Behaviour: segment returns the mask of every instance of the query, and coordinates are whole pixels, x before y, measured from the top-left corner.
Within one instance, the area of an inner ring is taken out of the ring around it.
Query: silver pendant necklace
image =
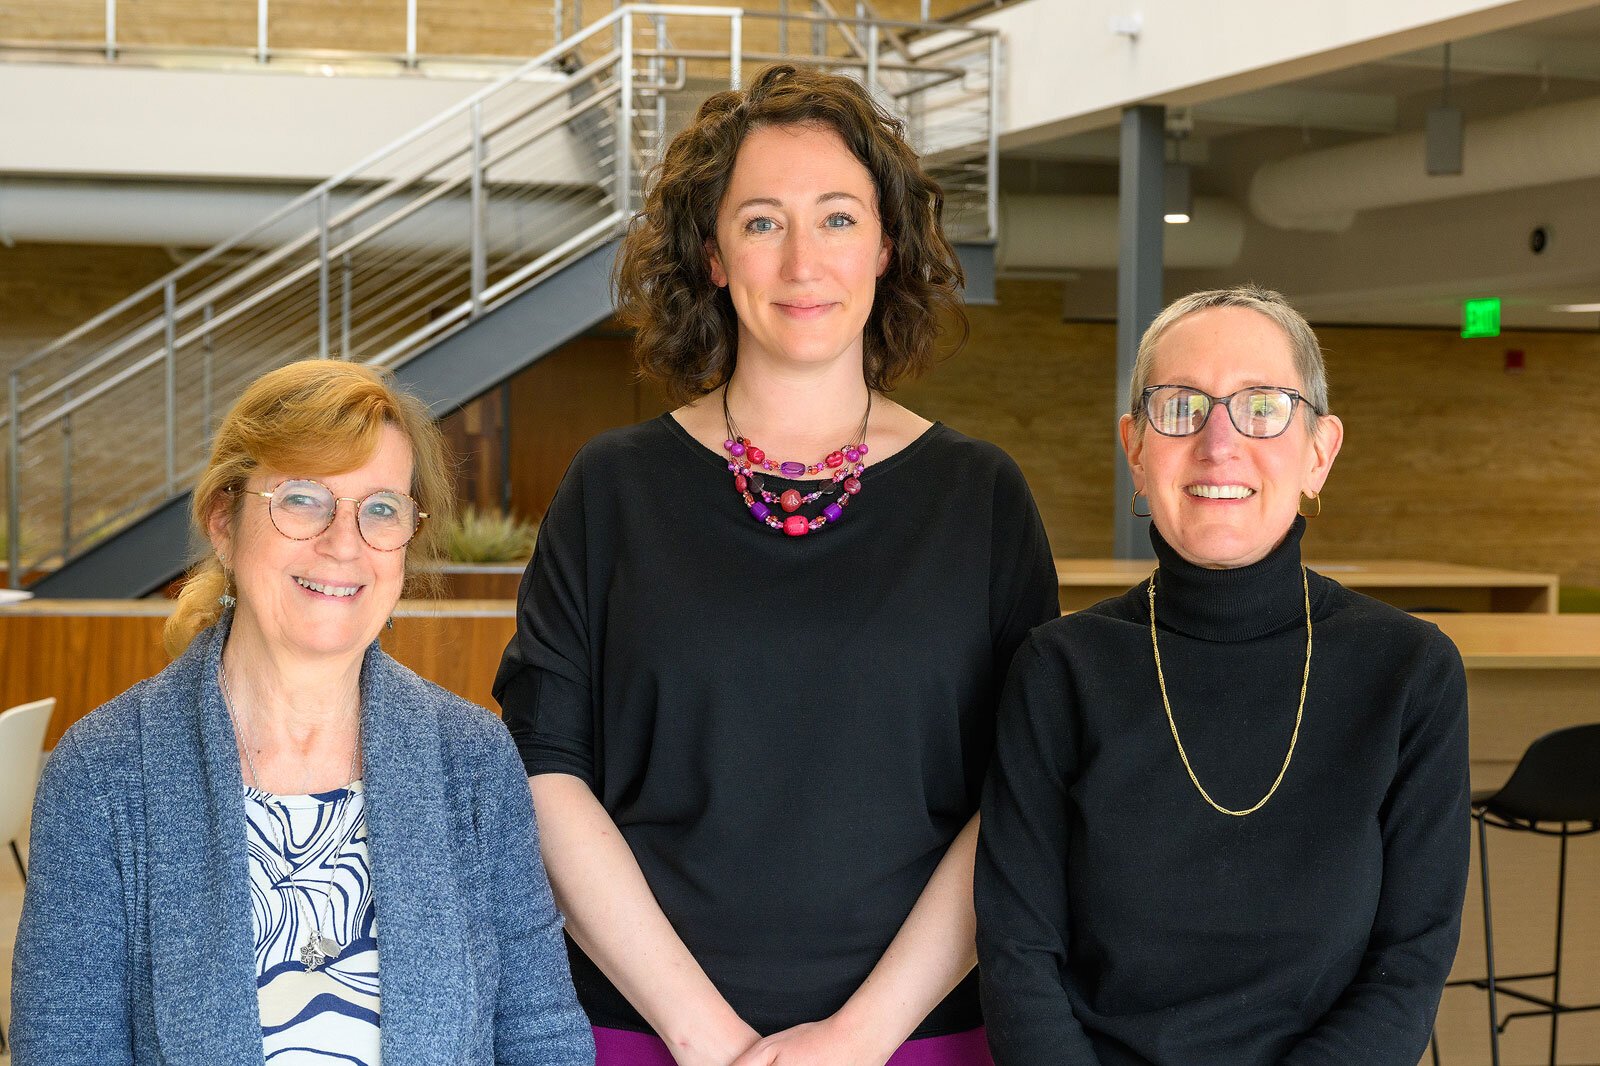
[[[307,972],[314,972],[329,960],[338,958],[344,947],[338,941],[323,933],[324,921],[318,914],[316,904],[311,901],[307,936],[297,951],[298,959]],[[254,788],[262,792],[259,774],[253,762],[251,739],[234,707],[225,669],[219,663],[218,678],[225,708],[244,754]],[[286,828],[283,850],[285,873],[290,885],[290,895],[298,912],[302,906],[300,885],[296,879],[297,869],[288,860],[289,847]],[[336,854],[323,890],[327,921],[332,925],[332,889],[339,867]],[[343,821],[350,794],[348,785],[335,814],[333,833],[336,840],[342,832]],[[356,777],[360,747],[358,730],[357,741],[353,744],[347,782],[353,783]],[[309,785],[310,771],[302,783],[302,794]]]

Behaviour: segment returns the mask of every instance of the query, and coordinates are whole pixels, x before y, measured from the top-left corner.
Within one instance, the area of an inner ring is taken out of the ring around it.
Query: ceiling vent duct
[[[1249,191],[1249,209],[1261,221],[1283,229],[1334,232],[1347,231],[1360,211],[1600,177],[1600,96],[1468,122],[1464,133],[1472,148],[1471,164],[1458,176],[1431,176],[1425,171],[1426,137],[1420,132],[1384,137],[1305,153],[1265,164],[1254,174]]]

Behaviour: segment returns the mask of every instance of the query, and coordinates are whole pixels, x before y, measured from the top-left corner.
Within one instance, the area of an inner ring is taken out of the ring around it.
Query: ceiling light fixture
[[[1600,303],[1581,303],[1575,304],[1551,305],[1549,309],[1554,312],[1573,313],[1600,313]]]
[[[1191,221],[1193,212],[1192,168],[1181,161],[1182,132],[1170,134],[1168,139],[1173,148],[1173,158],[1166,162],[1164,169],[1163,198],[1164,222],[1171,224],[1185,224]]]
[[[1462,111],[1450,104],[1450,73],[1451,45],[1446,42],[1444,46],[1443,83],[1440,104],[1429,109],[1426,117],[1425,148],[1426,173],[1431,176],[1449,176],[1463,174],[1464,120]]]

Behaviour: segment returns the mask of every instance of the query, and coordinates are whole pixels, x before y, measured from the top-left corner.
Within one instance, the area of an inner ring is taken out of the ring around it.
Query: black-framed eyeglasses
[[[1245,388],[1225,396],[1214,396],[1193,387],[1177,385],[1156,385],[1145,388],[1141,394],[1141,406],[1150,426],[1162,435],[1180,437],[1197,434],[1204,428],[1213,410],[1219,406],[1225,408],[1234,427],[1240,434],[1255,439],[1269,439],[1279,436],[1288,428],[1298,404],[1304,402],[1315,412],[1315,407],[1298,391],[1284,387],[1256,386]]]
[[[410,496],[397,490],[381,489],[360,498],[338,497],[323,483],[307,479],[289,479],[267,491],[236,489],[245,495],[264,497],[268,501],[269,517],[276,530],[288,539],[300,541],[313,539],[330,528],[336,517],[338,503],[348,501],[356,505],[357,529],[364,542],[375,550],[387,552],[401,549],[410,542],[422,520],[429,517]]]

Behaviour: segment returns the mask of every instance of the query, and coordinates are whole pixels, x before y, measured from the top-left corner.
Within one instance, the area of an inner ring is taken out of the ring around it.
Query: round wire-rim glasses
[[[1151,427],[1164,436],[1179,437],[1194,435],[1203,430],[1214,410],[1219,406],[1227,410],[1230,422],[1241,435],[1254,439],[1271,439],[1283,434],[1291,423],[1297,405],[1304,402],[1312,410],[1321,413],[1298,390],[1272,386],[1250,386],[1224,396],[1213,396],[1197,388],[1178,385],[1153,385],[1141,392],[1141,408]]]
[[[324,484],[310,479],[287,479],[270,490],[229,489],[245,495],[265,498],[268,502],[269,518],[276,530],[287,539],[302,541],[314,539],[331,527],[337,516],[338,504],[347,501],[355,504],[357,531],[367,545],[377,551],[390,552],[403,548],[412,540],[421,521],[429,517],[409,495],[392,489],[380,489],[360,498],[338,496]]]

